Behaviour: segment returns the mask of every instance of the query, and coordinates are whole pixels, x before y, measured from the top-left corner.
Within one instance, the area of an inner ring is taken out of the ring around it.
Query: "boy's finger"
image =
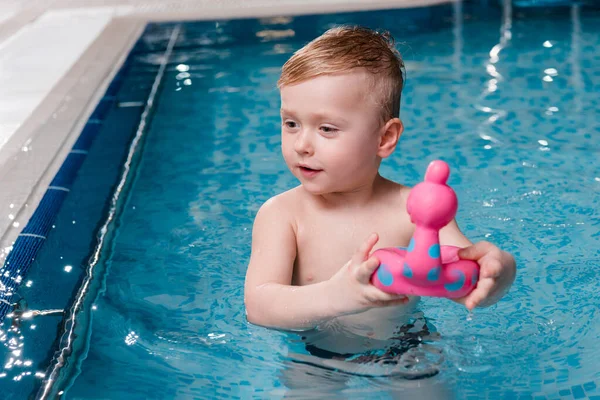
[[[458,252],[459,258],[469,260],[477,260],[483,257],[486,253],[490,251],[493,246],[492,244],[488,242],[483,241],[461,249]]]
[[[393,294],[384,292],[375,287],[372,287],[366,292],[370,299],[373,299],[374,302],[381,303],[386,303],[403,304],[409,301],[408,297],[403,294]]]
[[[385,307],[403,305],[408,303],[409,301],[408,297],[403,296],[401,297],[397,297],[390,299],[376,301],[376,306]]]
[[[469,295],[465,298],[464,305],[470,310],[472,310],[480,304],[483,300],[489,296],[494,285],[494,281],[489,279],[483,279],[478,282],[476,289]]]
[[[373,247],[377,242],[379,238],[376,233],[372,233],[362,244],[359,248],[355,254],[353,258],[355,263],[361,263],[366,260],[369,256]]]
[[[401,296],[403,297],[400,297],[390,301],[389,304],[390,305],[401,305],[406,304],[409,302],[409,298],[405,296]]]
[[[366,261],[362,263],[358,271],[357,277],[360,283],[369,283],[372,275],[379,266],[380,265],[380,261],[377,257],[371,256]]]
[[[496,260],[492,260],[487,263],[486,263],[484,267],[481,268],[480,273],[481,278],[499,278],[502,272],[502,267],[503,267],[500,261]]]

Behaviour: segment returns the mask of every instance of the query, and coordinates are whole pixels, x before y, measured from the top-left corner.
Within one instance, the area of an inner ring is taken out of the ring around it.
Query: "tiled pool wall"
[[[108,113],[113,107],[125,107],[133,113],[140,114],[142,109],[139,105],[145,104],[147,93],[142,91],[134,98],[125,99],[116,98],[123,81],[123,76],[128,73],[132,60],[139,52],[143,42],[139,42],[116,75],[97,105],[56,175],[50,184],[34,213],[19,235],[6,259],[4,265],[0,270],[0,319],[0,323],[9,310],[12,296],[20,284],[25,278],[37,254],[53,227],[54,220],[71,188],[79,170],[85,159],[90,148],[100,131]],[[128,108],[128,103],[135,105]]]
[[[91,254],[90,249],[95,245],[99,222],[106,218],[107,202],[111,199],[123,167],[131,141],[139,128],[143,112],[149,109],[148,104],[154,81],[159,71],[159,65],[146,62],[149,56],[160,58],[165,51],[174,24],[150,25],[145,31],[147,40],[139,40],[125,60],[96,106],[68,155],[46,191],[33,215],[15,242],[2,269],[0,278],[4,288],[0,293],[2,301],[0,310],[3,321],[0,333],[5,344],[11,343],[6,350],[25,348],[27,359],[13,357],[0,373],[3,384],[3,398],[20,398],[23,392],[35,393],[42,382],[40,376],[34,377],[22,361],[30,360],[46,369],[53,359],[54,349],[61,343],[60,333],[64,332],[75,296],[86,274]],[[32,312],[40,314],[32,318],[25,315]],[[94,145],[94,152],[87,152]]]
[[[89,150],[99,131],[110,108],[115,104],[116,94],[122,82],[121,78],[128,66],[127,62],[121,69],[98,104],[82,131],[44,195],[35,211],[15,242],[0,271],[0,323],[11,308],[11,299],[19,285],[25,278],[37,254],[51,230],[56,216],[69,192],[78,172],[86,157]]]

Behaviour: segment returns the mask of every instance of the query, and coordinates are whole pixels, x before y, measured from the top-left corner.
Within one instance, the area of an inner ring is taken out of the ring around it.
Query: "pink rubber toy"
[[[412,189],[407,201],[407,211],[416,227],[408,248],[386,248],[377,250],[373,254],[380,260],[380,265],[371,278],[372,284],[388,293],[451,298],[463,297],[474,289],[478,281],[479,267],[475,261],[459,259],[457,253],[460,248],[453,246],[439,246],[439,230],[445,226],[455,217],[458,205],[455,193],[446,183],[450,172],[448,165],[444,161],[436,160],[431,163],[427,169],[424,182],[418,184]]]

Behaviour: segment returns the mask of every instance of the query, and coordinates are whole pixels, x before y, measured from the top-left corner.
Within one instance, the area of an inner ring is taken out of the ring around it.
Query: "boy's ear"
[[[378,151],[377,155],[382,158],[385,158],[391,155],[394,151],[396,147],[398,141],[403,132],[404,128],[402,121],[398,118],[392,118],[384,125],[382,133],[380,137],[380,142]]]

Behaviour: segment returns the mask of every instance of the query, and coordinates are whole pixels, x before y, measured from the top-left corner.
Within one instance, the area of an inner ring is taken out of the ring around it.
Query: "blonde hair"
[[[367,28],[352,26],[343,26],[330,29],[293,54],[291,58],[284,64],[278,84],[278,88],[299,83],[320,76],[347,73],[357,69],[364,69],[369,74],[374,91],[379,94],[378,102],[382,107],[382,117],[384,121],[399,116],[401,93],[404,82],[403,74],[404,64],[400,54],[394,46],[394,39],[388,32],[380,33]]]

